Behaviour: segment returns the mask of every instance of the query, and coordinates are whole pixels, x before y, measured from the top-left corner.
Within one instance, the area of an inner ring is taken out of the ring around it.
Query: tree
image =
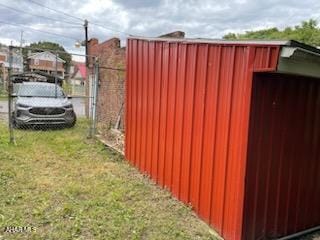
[[[233,40],[237,39],[237,35],[234,33],[229,33],[225,35],[222,37],[226,40]]]
[[[59,57],[65,61],[66,61],[65,68],[67,70],[69,69],[72,59],[71,55],[64,49],[64,47],[58,44],[53,42],[44,41],[40,41],[36,43],[32,43],[27,47],[31,48],[31,52],[37,52],[46,51],[46,50],[54,52],[55,51],[59,51],[58,54]],[[26,48],[23,53],[25,57],[26,55],[27,57],[28,48]]]
[[[320,46],[320,29],[317,25],[317,20],[311,19],[307,21],[303,21],[300,25],[293,27],[295,28],[289,27],[285,28],[284,30],[280,30],[276,28],[272,28],[255,31],[247,31],[243,34],[229,33],[222,38],[229,40],[248,40],[253,39],[276,40],[296,40],[308,44],[316,46]]]

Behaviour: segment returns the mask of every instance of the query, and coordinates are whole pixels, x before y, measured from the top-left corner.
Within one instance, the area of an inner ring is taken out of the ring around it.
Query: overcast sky
[[[283,28],[287,26],[293,26],[311,18],[320,20],[320,0],[226,0],[222,1],[208,0],[158,0],[77,0],[0,0],[0,43],[9,44],[12,40],[14,44],[19,44],[21,30],[23,30],[23,39],[27,43],[43,40],[53,41],[63,45],[68,51],[79,52],[74,46],[76,40],[83,40],[84,36],[83,23],[81,19],[89,19],[89,37],[97,37],[101,41],[116,36],[124,40],[127,34],[149,36],[156,36],[176,30],[186,31],[187,37],[221,38],[225,34],[229,32],[241,33],[247,30],[255,30],[268,27],[274,27]],[[69,14],[79,19],[68,17],[35,4],[32,1]],[[59,36],[33,31],[32,29],[63,35]],[[90,24],[90,21],[97,24],[105,27],[100,27]],[[36,17],[22,12],[32,13]],[[46,19],[38,16],[44,16],[51,19]],[[108,30],[113,29],[124,33]]]

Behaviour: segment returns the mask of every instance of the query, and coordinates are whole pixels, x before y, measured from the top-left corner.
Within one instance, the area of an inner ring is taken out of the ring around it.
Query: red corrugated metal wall
[[[126,158],[143,172],[147,173],[159,184],[167,188],[179,199],[186,203],[191,203],[197,213],[210,224],[226,239],[241,239],[243,214],[244,186],[251,91],[253,70],[275,70],[280,46],[230,45],[179,42],[153,41],[138,39],[129,39],[127,43],[127,102],[126,125]]]
[[[246,183],[244,239],[270,239],[291,234],[306,229],[320,225],[320,114],[320,83],[317,79],[271,74],[258,74],[254,80],[250,126],[250,132]]]

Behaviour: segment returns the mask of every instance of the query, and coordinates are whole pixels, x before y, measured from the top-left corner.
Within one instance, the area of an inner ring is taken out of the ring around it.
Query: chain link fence
[[[72,62],[67,64],[65,60],[59,56],[60,51],[45,50],[30,48],[20,48],[9,46],[8,59],[9,64],[6,75],[4,70],[1,75],[0,100],[0,120],[1,124],[8,124],[10,136],[10,142],[20,142],[26,134],[31,131],[41,134],[42,131],[65,131],[65,129],[74,128],[78,131],[80,131],[86,136],[91,137],[95,135],[96,127],[98,79],[99,69],[99,65],[97,59],[92,56],[89,66],[82,62]],[[77,54],[77,56],[84,57],[86,56]]]
[[[122,65],[117,68],[113,67],[108,67],[112,64],[104,63],[102,58],[99,67],[100,70],[97,109],[97,135],[100,140],[110,147],[111,147],[121,153],[125,152],[124,151],[124,124],[125,102],[125,70]]]

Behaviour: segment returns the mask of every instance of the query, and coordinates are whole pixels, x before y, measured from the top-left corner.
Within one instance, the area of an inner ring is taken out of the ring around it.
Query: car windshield
[[[58,86],[54,84],[46,84],[42,85],[38,84],[21,84],[18,91],[18,96],[29,97],[56,97],[60,98],[65,97],[65,96],[60,86]]]

